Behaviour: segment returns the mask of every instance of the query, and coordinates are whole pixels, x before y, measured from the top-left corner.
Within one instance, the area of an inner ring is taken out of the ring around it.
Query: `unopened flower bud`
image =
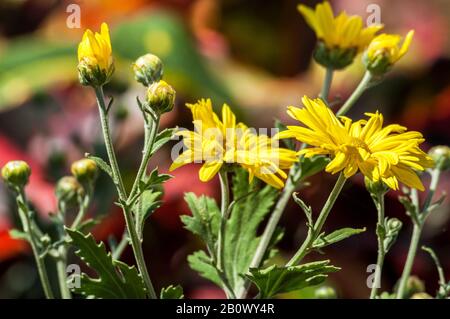
[[[389,189],[387,185],[380,180],[381,181],[373,181],[366,177],[365,176],[364,180],[366,188],[372,196],[373,195],[377,196],[379,195],[383,195],[388,192]]]
[[[380,76],[388,72],[391,67],[408,52],[414,33],[412,29],[406,36],[402,44],[400,45],[402,39],[401,36],[393,34],[383,34],[379,35],[372,40],[363,59],[366,65],[366,67],[372,74]]]
[[[172,110],[175,102],[175,96],[176,94],[174,89],[168,84],[162,80],[161,81],[154,83],[148,88],[147,95],[147,103],[150,108],[159,115],[168,112]]]
[[[1,174],[2,172],[2,177],[10,186],[23,187],[28,183],[29,177],[31,173],[31,170],[29,166],[26,162],[18,160],[19,161],[11,161],[6,164],[2,169]]]
[[[82,40],[79,44],[78,49],[78,70],[80,82],[83,85],[96,87],[106,84],[110,79],[114,71],[114,66],[109,31],[108,25],[104,22],[101,26],[101,32],[94,34],[91,30],[87,30],[84,34]]]
[[[433,297],[428,294],[424,292],[420,293],[416,293],[412,295],[410,299],[433,299]]]
[[[402,225],[402,223],[399,219],[395,218],[390,218],[387,222],[386,227],[387,225],[387,232],[397,232],[401,229]]]
[[[430,149],[428,153],[435,163],[435,167],[440,170],[444,171],[450,168],[450,147],[443,145],[439,145],[441,146],[436,146]]]
[[[93,160],[86,158],[74,162],[71,166],[71,170],[72,174],[76,177],[76,179],[82,183],[89,182],[93,182],[98,176],[98,169],[97,164]]]
[[[400,231],[402,227],[402,223],[399,219],[395,218],[390,218],[386,220],[385,225],[385,236],[384,241],[383,243],[385,252],[388,252],[392,246],[395,242]]]
[[[314,295],[316,299],[335,299],[337,298],[337,294],[336,291],[333,287],[327,286],[323,286],[318,288],[314,291]]]
[[[148,87],[152,84],[161,80],[163,75],[163,66],[162,62],[156,55],[150,54],[145,54],[137,59],[133,65],[134,72],[136,81]]]
[[[76,178],[72,176],[65,176],[60,179],[57,183],[55,193],[57,198],[59,202],[64,202],[68,206],[76,206],[79,196],[83,195],[84,191],[82,185],[78,182]]]
[[[407,281],[406,286],[406,295],[408,296],[412,296],[415,294],[420,293],[424,293],[425,291],[425,285],[423,281],[416,276],[410,276]]]

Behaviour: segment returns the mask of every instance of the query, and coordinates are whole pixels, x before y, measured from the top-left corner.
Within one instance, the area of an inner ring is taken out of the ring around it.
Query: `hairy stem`
[[[365,91],[368,87],[373,77],[370,71],[366,71],[361,81],[357,87],[341,108],[340,108],[336,114],[338,116],[342,116],[346,114],[361,96]]]
[[[16,200],[18,204],[19,210],[19,214],[24,232],[28,235],[28,240],[30,244],[37,266],[38,272],[40,279],[45,295],[47,299],[53,299],[54,297],[49,280],[47,271],[45,266],[44,257],[40,255],[39,249],[36,240],[35,236],[32,229],[32,223],[29,214],[30,214],[24,191],[23,189],[17,189],[17,195]]]
[[[150,298],[155,299],[157,298],[154,288],[149,275],[143,255],[142,246],[137,234],[131,210],[126,204],[128,198],[122,180],[119,168],[115,154],[109,128],[109,124],[106,109],[102,87],[99,87],[95,89],[98,104],[104,140],[110,164],[115,185],[116,185],[120,201],[121,201],[128,233],[129,234],[133,251],[138,268],[147,289]]]
[[[286,265],[286,266],[290,266],[297,265],[309,251],[314,241],[321,232],[326,220],[338,197],[346,181],[346,179],[343,173],[341,173],[338,178],[329,196],[318,217],[314,225],[313,230],[307,237],[307,238],[299,249],[296,253]]]
[[[377,265],[375,275],[374,282],[371,289],[370,299],[374,299],[377,295],[377,291],[381,284],[381,279],[382,269],[386,252],[385,253],[384,246],[385,235],[384,224],[385,207],[384,200],[384,194],[378,194],[375,202],[378,214],[377,235],[378,246],[377,259]],[[381,232],[378,229],[382,229]]]

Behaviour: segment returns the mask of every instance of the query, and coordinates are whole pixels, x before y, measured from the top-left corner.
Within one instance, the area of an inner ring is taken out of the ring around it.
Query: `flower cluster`
[[[236,121],[236,117],[228,105],[224,104],[222,108],[222,117],[221,121],[213,110],[211,100],[203,99],[194,104],[188,104],[193,116],[194,131],[180,131],[175,134],[183,137],[187,149],[172,163],[170,171],[189,163],[203,163],[199,173],[200,180],[205,182],[211,180],[219,171],[225,163],[236,163],[248,170],[250,181],[256,176],[275,188],[282,188],[284,184],[283,180],[287,177],[283,169],[287,169],[298,159],[294,151],[278,147],[277,142],[266,135],[257,135],[244,124]]]
[[[304,149],[299,152],[307,157],[318,155],[328,155],[333,158],[325,170],[333,174],[342,171],[347,179],[359,171],[372,181],[382,181],[392,189],[399,189],[398,181],[410,187],[424,190],[423,185],[415,171],[421,171],[432,166],[434,161],[418,147],[424,140],[422,134],[414,131],[408,131],[405,127],[395,124],[388,125],[383,128],[383,116],[379,113],[367,113],[369,120],[361,120],[353,122],[350,118],[344,117],[337,118],[321,99],[310,99],[305,96],[302,100],[305,107],[301,109],[293,106],[288,107],[288,115],[307,126],[288,126],[288,130],[278,133],[277,138],[294,138],[314,147]]]

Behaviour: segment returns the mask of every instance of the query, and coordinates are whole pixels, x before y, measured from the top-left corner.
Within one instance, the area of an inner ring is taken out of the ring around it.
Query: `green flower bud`
[[[450,168],[450,147],[443,145],[439,145],[441,146],[436,146],[430,149],[428,153],[435,163],[435,167],[440,170],[444,171]]]
[[[381,195],[381,196],[387,193],[389,189],[389,188],[386,184],[381,181],[371,181],[369,178],[365,177],[364,180],[366,188],[371,195],[375,195],[376,196]]]
[[[402,223],[399,219],[395,218],[390,218],[385,221],[385,238],[383,243],[384,245],[385,252],[388,252],[392,246],[395,242],[400,231],[402,227]]]
[[[433,299],[433,297],[428,294],[424,292],[420,293],[416,293],[412,295],[410,299]]]
[[[11,186],[16,186],[22,188],[28,183],[31,172],[29,165],[26,162],[18,160],[20,161],[11,161],[6,164],[2,169],[1,174],[2,172],[2,178]]]
[[[79,80],[82,85],[87,86],[97,87],[102,86],[109,82],[113,74],[115,69],[114,64],[112,64],[106,69],[101,68],[97,65],[90,63],[88,59],[83,59],[85,60],[80,61],[78,65],[78,70]]]
[[[78,181],[82,183],[91,182],[95,181],[95,180],[98,176],[98,169],[97,164],[93,160],[86,158],[74,162],[71,166],[71,171]]]
[[[176,94],[174,89],[168,84],[164,81],[161,81],[154,83],[148,88],[147,95],[147,104],[149,108],[150,108],[159,115],[170,111],[173,109],[175,101],[175,96]]]
[[[314,293],[316,299],[335,299],[337,298],[337,294],[334,288],[329,286],[324,286],[317,288]]]
[[[150,54],[145,54],[137,59],[133,65],[134,72],[136,81],[137,81],[147,87],[152,84],[161,80],[163,75],[163,66],[162,62],[156,55]]]
[[[84,190],[82,186],[75,177],[71,176],[65,176],[60,179],[57,183],[55,193],[57,198],[59,202],[64,202],[68,207],[76,206],[78,202],[78,197],[84,195]]]
[[[343,69],[353,63],[354,59],[357,54],[357,48],[346,48],[346,49],[335,47],[337,48],[328,48],[323,41],[318,41],[317,45],[313,54],[314,58],[316,62],[327,68],[330,68],[334,70],[339,70]]]
[[[363,63],[366,65],[366,69],[370,71],[373,75],[377,76],[381,76],[388,72],[391,68],[392,64],[387,56],[381,54],[372,59],[369,59],[367,52],[363,55]]]
[[[412,296],[415,294],[420,293],[424,293],[425,291],[425,285],[423,281],[416,276],[410,276],[407,281],[406,286],[406,291],[405,295],[408,296]]]

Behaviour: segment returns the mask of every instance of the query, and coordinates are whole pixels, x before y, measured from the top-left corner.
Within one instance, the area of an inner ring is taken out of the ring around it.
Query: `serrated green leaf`
[[[103,242],[97,244],[92,234],[85,235],[75,230],[65,229],[72,240],[72,244],[79,249],[75,253],[91,268],[96,271],[98,278],[92,278],[83,273],[80,278],[80,283],[79,287],[75,287],[72,291],[83,295],[96,298],[117,299],[131,298],[134,299],[142,299],[146,297],[146,291],[143,280],[135,267],[113,259],[111,253],[107,253]]]
[[[192,213],[192,216],[185,215],[180,217],[186,229],[199,236],[205,243],[210,250],[214,250],[214,246],[216,242],[218,234],[221,213],[214,199],[204,196],[197,197],[194,193],[185,193],[185,199]]]
[[[320,236],[315,240],[313,244],[313,248],[317,249],[318,248],[323,248],[329,245],[336,243],[354,235],[360,234],[366,230],[366,228],[359,229],[347,228],[344,228],[334,231],[328,235]]]
[[[142,240],[143,231],[145,223],[147,219],[154,211],[160,207],[162,203],[160,199],[163,193],[151,190],[145,190],[141,195],[138,201],[135,203],[133,211],[135,215],[135,219],[137,220],[137,233],[140,239]]]
[[[175,286],[171,285],[167,287],[162,289],[160,293],[160,299],[183,299],[184,297],[183,288],[179,285]]]
[[[174,128],[167,128],[158,133],[155,139],[155,141],[152,148],[151,154],[153,154],[157,151],[168,142],[171,140],[174,134],[175,130]]]
[[[248,173],[244,170],[240,168],[235,170],[232,189],[233,197],[236,199],[243,198],[234,204],[231,214],[226,226],[224,252],[224,259],[225,273],[233,290],[236,290],[241,284],[244,279],[242,276],[247,273],[260,239],[257,235],[257,230],[261,223],[270,211],[278,195],[278,191],[267,185],[261,188],[259,181],[255,179],[249,186],[248,181]],[[271,255],[269,252],[266,257]]]
[[[213,264],[213,260],[203,251],[198,251],[188,256],[188,261],[191,268],[199,273],[203,277],[209,280],[219,286],[222,286],[222,281],[218,272],[216,268]]]
[[[270,298],[281,293],[285,293],[320,284],[327,278],[328,274],[339,270],[340,269],[329,264],[329,260],[324,260],[305,264],[297,266],[283,267],[279,267],[275,265],[264,269],[250,269],[250,273],[245,276],[254,283],[259,288],[259,296],[262,298]]]
[[[106,173],[112,178],[113,178],[113,176],[111,168],[102,158],[90,155],[91,154],[86,154],[86,157],[92,160],[96,163],[98,167]]]

